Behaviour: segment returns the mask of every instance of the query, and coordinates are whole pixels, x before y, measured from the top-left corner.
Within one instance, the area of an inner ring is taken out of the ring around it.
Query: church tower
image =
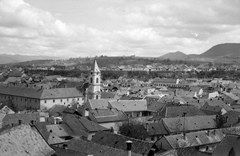
[[[96,60],[94,60],[94,62],[91,68],[89,75],[89,81],[88,94],[88,98],[91,99],[100,99],[101,94],[100,90],[101,84],[101,72],[99,68]]]

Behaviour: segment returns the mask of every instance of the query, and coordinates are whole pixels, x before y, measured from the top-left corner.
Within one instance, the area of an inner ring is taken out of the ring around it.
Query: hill
[[[162,56],[160,56],[161,59],[165,59],[176,60],[184,60],[189,56],[183,53],[184,52],[176,51],[178,52],[174,52],[168,53]]]
[[[36,56],[20,55],[14,55],[4,54],[0,54],[0,64],[4,64],[13,63],[22,62],[36,60],[45,60],[52,59],[56,60],[57,59],[61,59],[56,57],[40,56]]]
[[[211,58],[222,57],[226,57],[226,58],[230,57],[234,58],[236,57],[240,57],[240,43],[227,43],[223,44],[219,44],[214,46],[205,52],[199,55],[201,57],[207,57]]]

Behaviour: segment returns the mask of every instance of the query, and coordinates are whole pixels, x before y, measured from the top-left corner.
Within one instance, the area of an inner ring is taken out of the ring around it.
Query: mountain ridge
[[[43,56],[37,56],[23,55],[13,54],[15,55],[7,54],[0,54],[0,64],[16,63],[21,62],[36,60],[45,60],[47,59],[52,60],[63,59],[59,57]]]

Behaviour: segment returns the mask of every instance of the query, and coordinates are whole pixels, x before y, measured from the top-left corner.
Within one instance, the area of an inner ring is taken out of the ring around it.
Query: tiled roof
[[[232,126],[240,122],[239,120],[240,118],[240,112],[238,111],[229,111],[223,115],[226,119],[227,117],[226,122],[224,125],[227,127]]]
[[[40,99],[42,94],[43,90],[34,88],[18,87],[14,86],[6,86],[0,85],[0,94],[11,95],[13,96],[26,97],[38,99]]]
[[[185,135],[185,139],[183,135],[184,134],[181,134],[165,136],[164,137],[168,142],[170,144],[171,148],[182,148],[198,146],[206,145],[215,143],[219,143],[223,139],[225,135],[222,130],[223,129],[216,129],[214,130],[202,131],[187,133]],[[155,143],[158,149],[161,149],[161,139]]]
[[[63,139],[62,139],[56,135],[52,133],[51,132],[48,138],[48,142],[47,140],[48,144],[52,145],[56,145],[65,143],[68,141]]]
[[[222,93],[224,94],[232,99],[237,101],[238,99],[239,101],[239,97],[236,95],[232,93],[224,92]]]
[[[147,155],[151,149],[153,145],[153,143],[148,142],[135,139],[121,135],[113,133],[100,131],[96,133],[92,140],[94,142],[98,144],[99,144],[123,150],[127,149],[126,141],[130,140],[133,142],[132,145],[132,152],[136,153],[141,154]]]
[[[169,83],[176,84],[177,83],[177,79],[163,79],[158,78],[154,79],[153,83]]]
[[[10,95],[15,96],[21,97],[25,97],[37,99],[46,99],[59,98],[82,97],[83,95],[75,88],[66,88],[48,89],[30,88],[23,87],[9,86],[5,86],[1,85],[0,88],[0,94]]]
[[[162,119],[164,124],[169,132],[172,133],[176,132],[189,131],[193,131],[205,129],[211,129],[215,128],[215,120],[216,116],[214,115],[210,115],[212,116],[200,116],[182,117],[168,118],[164,118]]]
[[[84,153],[77,151],[67,149],[59,148],[53,146],[53,148],[55,151],[54,155],[55,154],[57,156],[88,156],[88,154],[86,153]]]
[[[98,123],[115,122],[124,121],[128,120],[128,118],[123,112],[113,108],[111,109],[96,109],[90,110],[91,115],[90,118],[90,120],[92,115],[94,118],[94,120],[92,121],[96,121]]]
[[[205,113],[204,113],[198,109],[194,106],[179,106],[175,107],[167,107],[166,110],[165,117],[167,118],[176,117],[181,116],[179,117],[183,116],[183,113],[186,113],[185,116],[198,116],[205,115]]]
[[[6,79],[5,82],[11,83],[20,82],[21,81],[21,77],[10,77]]]
[[[212,111],[218,111],[222,109],[223,107],[226,111],[230,111],[233,110],[231,107],[226,104],[220,99],[211,99],[213,100],[208,100],[201,108],[201,110]]]
[[[59,137],[65,137],[70,136],[74,133],[72,131],[67,124],[53,124],[49,125],[46,125],[46,127],[49,132],[51,131],[51,133]]]
[[[101,99],[114,99],[116,94],[117,93],[105,92],[101,92]]]
[[[109,101],[109,102],[111,106],[111,107],[115,108],[119,110],[122,110],[124,112],[141,111],[145,111],[149,110],[147,108],[147,104],[146,100],[119,100],[117,101]]]
[[[89,102],[91,109],[97,109],[95,108],[100,109],[104,109],[108,108],[109,104],[109,100],[114,100],[112,99],[90,99]]]
[[[54,151],[47,143],[37,131],[35,128],[28,125],[19,125],[21,126],[14,127],[10,129],[8,129],[0,133],[0,150],[1,156],[13,156],[28,155],[45,156],[50,155],[54,153]]]
[[[71,130],[73,130],[74,133],[78,133],[79,129],[80,130],[82,134],[82,131],[88,132],[87,133],[91,132],[95,132],[104,130],[108,130],[107,128],[103,127],[98,124],[87,119],[87,118],[74,115],[69,114],[65,114],[63,118],[64,122],[69,126]]]
[[[236,156],[240,155],[240,136],[238,135],[228,135],[230,136],[226,136],[221,142],[214,150],[212,154],[212,156],[229,156],[230,151],[233,150],[233,152],[234,152]]]
[[[3,126],[10,124],[18,124],[19,122],[19,120],[21,120],[21,124],[24,124],[31,123],[31,120],[36,121],[36,122],[40,120],[40,117],[38,112],[34,112],[36,113],[21,113],[11,114],[7,114],[3,119]]]
[[[62,82],[56,87],[59,88],[75,88],[83,85],[83,82]]]
[[[59,113],[62,114],[63,112],[67,107],[63,105],[56,105],[58,104],[55,105],[48,110],[49,111],[49,115],[52,115],[50,116],[57,114],[55,113]]]
[[[161,123],[160,122],[163,122],[161,121],[159,122],[153,123],[148,123],[146,127],[147,127],[147,131],[150,136],[161,135],[167,135],[168,133],[168,132],[163,124]]]
[[[55,89],[44,89],[41,96],[41,99],[45,99],[60,98],[66,98],[77,97],[81,97],[83,96],[82,93],[81,93],[75,88],[57,88]]]
[[[128,154],[126,150],[123,150],[114,148],[107,146],[102,145],[92,142],[80,139],[72,139],[67,143],[68,147],[67,147],[68,149],[81,152],[86,153],[90,155],[92,154],[94,156],[123,156]],[[142,154],[137,154],[133,152],[132,151],[132,156],[142,156]]]

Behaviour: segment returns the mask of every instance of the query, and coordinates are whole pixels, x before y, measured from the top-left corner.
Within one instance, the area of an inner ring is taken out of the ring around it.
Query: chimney
[[[132,142],[133,141],[129,140],[127,141],[126,142],[127,146],[128,156],[131,156]]]
[[[89,109],[88,108],[84,110],[84,115],[85,117],[89,116]]]
[[[63,144],[63,149],[67,149],[68,144],[67,146],[67,144]]]
[[[228,124],[229,119],[228,115],[227,117],[226,115],[226,121]]]
[[[186,134],[187,133],[183,132],[183,139],[186,140]]]
[[[148,131],[149,126],[148,123],[145,124],[146,128],[145,126],[147,133]]]
[[[150,156],[155,156],[156,149],[152,148],[151,149],[149,153]]]
[[[207,136],[210,136],[210,130],[207,130]]]

